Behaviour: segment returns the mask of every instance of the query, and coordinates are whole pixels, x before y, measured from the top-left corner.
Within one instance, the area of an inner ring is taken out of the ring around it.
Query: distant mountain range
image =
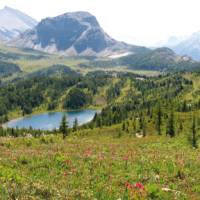
[[[198,58],[198,52],[197,50],[192,51],[196,44],[196,49],[198,50],[198,39],[200,34],[196,34],[186,40],[180,42],[178,38],[172,38],[168,41],[168,45],[180,55],[178,55],[168,48],[160,48],[153,50],[143,47],[128,44],[116,40],[111,37],[102,29],[95,16],[87,12],[82,12],[84,11],[67,13],[54,17],[44,19],[39,23],[35,20],[19,11],[8,7],[6,7],[0,11],[0,39],[7,40],[8,45],[20,47],[24,49],[31,49],[49,53],[53,53],[68,56],[92,56],[100,58],[81,65],[88,66],[101,67],[112,66],[126,66],[131,69],[142,69],[167,71],[175,69],[178,70],[186,69],[188,70],[200,67],[199,63],[192,60],[187,54],[194,56],[195,52]],[[2,52],[1,56],[6,57]]]
[[[49,53],[53,53],[70,56],[92,56],[109,57],[113,59],[139,53],[149,52],[148,48],[128,44],[116,40],[111,37],[103,30],[95,17],[87,12],[78,12],[66,13],[57,17],[47,18],[38,23],[36,20],[18,10],[6,6],[0,10],[0,41],[8,42],[9,45],[37,50]],[[157,44],[156,47],[168,47],[181,56],[188,56],[195,60],[200,61],[200,32],[196,32],[189,37],[170,37],[167,41],[163,41]]]
[[[16,10],[6,6],[2,9],[0,11],[0,40],[3,41],[7,41],[11,39],[16,38],[21,33],[29,29],[31,29],[35,26],[37,25],[37,21],[34,19],[25,14],[20,11]]]
[[[183,55],[187,55],[196,60],[200,61],[200,31],[195,33],[194,33],[186,39],[182,41],[176,45],[171,47],[177,54]]]
[[[183,37],[170,36],[170,37],[164,40],[162,40],[158,42],[154,45],[155,48],[164,47],[172,47],[177,45],[181,42],[187,38],[183,36]]]
[[[178,54],[183,56],[185,55],[189,56],[193,59],[199,61],[200,61],[200,31],[198,32],[196,32],[189,36],[185,37],[170,37],[167,41],[161,42],[155,45],[157,47],[168,47],[174,50],[174,52]]]

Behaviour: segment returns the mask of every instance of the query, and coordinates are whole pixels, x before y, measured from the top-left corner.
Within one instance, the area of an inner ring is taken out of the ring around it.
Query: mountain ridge
[[[188,36],[177,37],[173,36],[169,37],[167,41],[164,41],[159,43],[155,45],[156,48],[161,47],[167,47],[172,49],[176,53],[179,55],[184,56],[186,55],[197,61],[200,61],[200,31],[198,31]]]

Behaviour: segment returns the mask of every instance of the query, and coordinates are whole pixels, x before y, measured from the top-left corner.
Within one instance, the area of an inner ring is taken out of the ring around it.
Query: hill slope
[[[0,61],[0,79],[2,76],[6,76],[11,75],[15,73],[21,72],[20,67],[15,64],[6,62]]]
[[[122,66],[126,66],[130,69],[141,70],[148,70],[169,71],[180,71],[184,70],[191,71],[200,68],[200,63],[198,62],[193,61],[190,57],[184,56],[179,56],[172,51],[171,49],[167,48],[157,48],[159,49],[145,51],[137,54],[133,54],[116,59],[108,60],[98,60],[87,63],[81,64],[82,67],[96,66],[97,67],[109,67]]]

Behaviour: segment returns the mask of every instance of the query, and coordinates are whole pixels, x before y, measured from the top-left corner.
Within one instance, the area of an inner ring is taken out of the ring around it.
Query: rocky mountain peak
[[[31,48],[50,53],[60,53],[66,55],[91,55],[102,54],[102,52],[105,54],[109,54],[111,51],[118,50],[122,53],[131,47],[129,45],[117,41],[112,38],[107,34],[104,31],[99,24],[95,16],[87,12],[80,11],[78,12],[73,12],[67,13],[54,17],[44,19],[33,29],[24,33],[16,40],[14,42],[15,45],[25,47]]]

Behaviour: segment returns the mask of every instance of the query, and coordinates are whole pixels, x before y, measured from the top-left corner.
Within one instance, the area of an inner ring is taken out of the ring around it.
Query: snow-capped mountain
[[[11,8],[6,6],[2,9],[0,9],[0,40],[5,41],[15,38],[21,33],[29,29],[31,29],[35,26],[37,25],[37,21],[29,16],[20,11]]]

